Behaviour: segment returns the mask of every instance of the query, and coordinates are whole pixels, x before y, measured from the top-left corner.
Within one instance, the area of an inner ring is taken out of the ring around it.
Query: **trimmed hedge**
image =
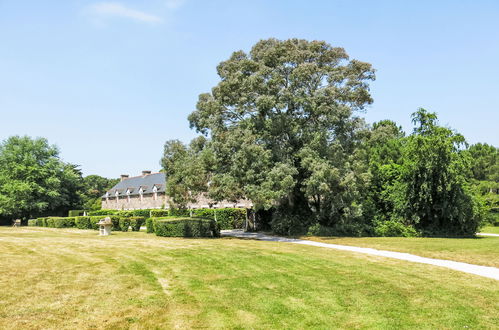
[[[36,226],[37,224],[37,219],[29,219],[28,222],[28,226]]]
[[[84,214],[85,210],[69,210],[68,213],[68,217],[72,217],[81,216]]]
[[[36,222],[36,226],[43,227],[47,227],[46,220],[48,218],[38,218],[35,220],[37,220]]]
[[[148,218],[145,220],[146,228],[146,232],[149,233],[154,233],[154,218]]]
[[[216,220],[219,226],[222,230],[229,229],[236,229],[243,228],[244,222],[246,218],[246,209],[240,208],[223,208],[219,209],[196,209],[192,210],[193,216],[211,219],[215,219],[215,213],[216,215]]]
[[[190,210],[188,209],[169,209],[169,213],[168,214],[169,216],[182,217],[190,217]]]
[[[75,218],[75,222],[76,228],[83,229],[92,229],[91,225],[90,218],[89,216],[79,216]]]
[[[161,209],[152,209],[150,212],[150,217],[165,217],[170,215],[170,214],[169,210]]]
[[[145,217],[139,216],[135,216],[137,217],[131,217],[130,220],[130,225],[132,229],[132,231],[140,231],[140,227],[145,223]]]
[[[121,211],[117,210],[109,210],[103,209],[105,210],[99,210],[91,211],[87,212],[88,216],[95,216],[110,215],[114,215]]]
[[[176,219],[162,219],[154,220],[154,229],[157,236],[170,237],[220,237],[220,230],[215,221],[210,219],[192,218],[178,218]]]
[[[51,224],[53,224],[53,227],[56,228],[71,228],[76,226],[75,223],[75,217],[52,217],[48,218]]]

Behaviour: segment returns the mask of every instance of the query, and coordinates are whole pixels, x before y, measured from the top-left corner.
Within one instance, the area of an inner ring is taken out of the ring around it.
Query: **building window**
[[[139,190],[140,202],[143,202],[143,191],[142,186]]]
[[[127,203],[130,203],[130,190],[127,190]]]
[[[119,202],[119,192],[117,191],[115,193],[117,205]]]

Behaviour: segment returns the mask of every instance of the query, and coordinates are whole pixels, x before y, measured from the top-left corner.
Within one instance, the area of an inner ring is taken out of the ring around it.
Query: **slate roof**
[[[143,194],[149,194],[153,193],[154,186],[158,187],[157,188],[157,192],[165,192],[166,178],[165,173],[155,173],[142,176],[132,177],[121,181],[108,191],[110,197],[115,197],[116,192],[117,190],[120,196],[126,196],[127,190],[130,190],[130,196],[139,195],[139,191],[142,186]],[[106,197],[105,193],[102,198]]]

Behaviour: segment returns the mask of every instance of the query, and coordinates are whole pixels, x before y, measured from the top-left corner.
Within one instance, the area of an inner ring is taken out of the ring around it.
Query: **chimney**
[[[145,170],[142,171],[142,176],[145,176],[151,174],[151,171]]]
[[[127,174],[122,174],[120,177],[121,180],[119,181],[121,181],[125,180],[129,178],[129,175]]]

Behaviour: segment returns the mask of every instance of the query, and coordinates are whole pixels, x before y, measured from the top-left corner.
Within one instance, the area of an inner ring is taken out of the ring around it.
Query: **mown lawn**
[[[17,229],[4,227],[0,229],[0,329],[91,328],[393,328],[495,328],[499,322],[499,281],[431,266],[309,246],[281,243],[234,239],[180,239],[162,238],[144,233],[116,233],[109,237],[98,237],[96,232],[72,229],[30,228]]]
[[[499,227],[497,226],[484,226],[486,227],[482,228],[480,232],[483,233],[488,233],[499,234]]]
[[[499,237],[492,237],[462,238],[412,238],[390,237],[309,237],[305,236],[301,238],[328,243],[364,247],[415,254],[420,256],[465,262],[479,265],[499,267]]]

